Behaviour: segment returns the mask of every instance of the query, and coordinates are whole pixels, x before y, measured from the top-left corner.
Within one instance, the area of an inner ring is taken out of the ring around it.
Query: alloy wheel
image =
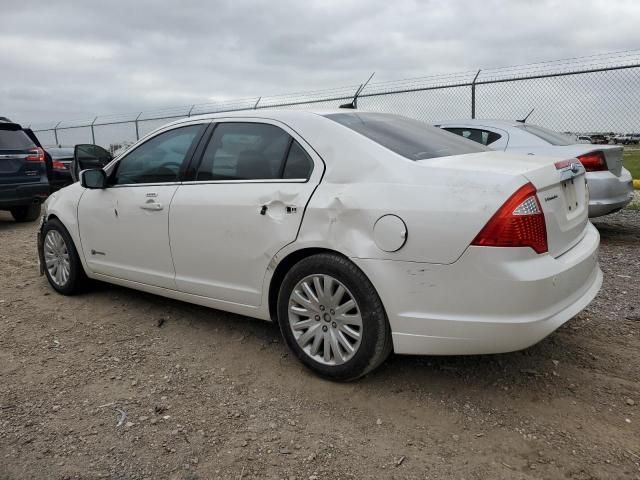
[[[295,287],[290,296],[288,310],[289,325],[299,347],[313,360],[326,365],[338,365],[346,363],[357,353],[361,343],[363,328],[361,311],[355,299],[347,287],[330,275],[316,274],[303,278]]]
[[[62,287],[66,284],[69,278],[71,269],[69,253],[65,240],[59,232],[55,230],[49,230],[46,235],[44,241],[44,260],[50,278],[57,286]]]

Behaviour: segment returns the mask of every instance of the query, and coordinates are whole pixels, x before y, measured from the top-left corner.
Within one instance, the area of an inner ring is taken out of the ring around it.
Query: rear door
[[[5,185],[14,184],[38,183],[46,179],[46,169],[44,161],[44,156],[36,150],[37,147],[19,125],[8,123],[0,123],[0,183]]]
[[[296,239],[305,208],[322,175],[324,164],[300,138],[284,124],[263,120],[235,120],[216,124],[203,151],[200,162],[191,181],[185,181],[178,189],[173,200],[169,217],[169,230],[173,260],[176,271],[176,285],[179,290],[223,301],[252,306],[260,306],[263,282],[269,263],[278,251]]]

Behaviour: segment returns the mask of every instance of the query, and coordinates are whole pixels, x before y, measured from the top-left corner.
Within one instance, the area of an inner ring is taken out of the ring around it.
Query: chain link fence
[[[559,131],[579,133],[640,133],[640,50],[500,68],[366,84],[358,96],[358,109],[401,114],[431,123],[451,119],[483,118],[520,119],[534,110],[528,121]],[[31,126],[45,145],[72,145],[78,143],[95,143],[106,147],[133,142],[169,121],[200,114],[275,108],[312,109],[335,109],[341,104],[350,102],[361,84],[337,88],[266,97],[255,97],[214,103],[200,104],[129,114],[100,116],[82,121],[63,121]]]

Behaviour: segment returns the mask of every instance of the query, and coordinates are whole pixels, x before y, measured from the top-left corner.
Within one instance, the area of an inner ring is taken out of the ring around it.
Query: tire
[[[43,260],[44,264],[44,270],[50,285],[59,293],[66,295],[72,295],[81,291],[88,284],[88,278],[85,273],[72,239],[65,227],[56,219],[50,219],[44,225],[42,231],[42,240],[40,256]],[[65,258],[68,262],[66,275],[64,274],[65,268],[61,267],[60,261]],[[49,263],[50,259],[58,262],[58,268],[53,269],[53,264]],[[60,269],[61,274],[57,274]]]
[[[361,270],[346,258],[336,254],[322,253],[305,258],[293,266],[284,278],[279,291],[277,308],[279,325],[285,341],[304,365],[322,377],[337,381],[352,381],[364,376],[383,363],[392,350],[391,332],[386,314],[380,298],[371,283]],[[352,351],[345,349],[345,341],[351,346]],[[354,300],[355,306],[350,308],[349,300]],[[327,357],[326,348],[330,351]]]
[[[39,218],[41,214],[41,203],[24,206],[15,207],[9,210],[13,217],[16,222],[30,222],[35,220]]]

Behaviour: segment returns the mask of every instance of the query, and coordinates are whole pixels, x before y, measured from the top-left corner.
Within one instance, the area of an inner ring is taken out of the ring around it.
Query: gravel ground
[[[333,384],[308,373],[288,352],[275,325],[99,283],[87,293],[73,298],[57,295],[37,273],[34,236],[36,225],[15,224],[2,212],[0,218],[0,479],[230,479],[275,478],[312,480],[362,478],[433,479],[640,478],[640,249],[640,211],[628,209],[595,222],[602,236],[601,261],[605,277],[604,287],[590,307],[539,344],[520,353],[467,357],[393,357],[375,373],[354,384]]]

